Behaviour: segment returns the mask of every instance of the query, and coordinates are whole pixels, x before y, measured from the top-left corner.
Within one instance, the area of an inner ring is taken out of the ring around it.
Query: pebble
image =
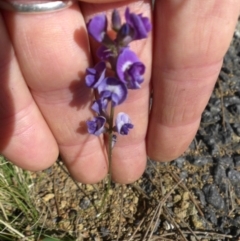
[[[240,184],[240,172],[236,171],[237,170],[230,169],[227,174],[228,177],[232,184],[232,185],[236,185]]]
[[[206,165],[208,162],[209,164],[209,162],[208,158],[204,157],[192,157],[192,160],[191,158],[190,163],[196,166],[200,166],[199,167]]]
[[[213,177],[216,184],[220,184],[225,177],[226,179],[226,168],[222,165],[219,163],[213,168]]]
[[[44,196],[42,198],[44,202],[47,202],[53,198],[54,198],[55,195],[52,193],[48,193],[50,194],[47,194]]]
[[[198,198],[203,206],[206,206],[207,202],[206,204],[206,201],[203,191],[197,188],[195,188],[194,191],[195,194]]]
[[[89,208],[89,207],[91,203],[92,202],[88,199],[90,198],[84,197],[80,200],[79,207],[84,210]]]
[[[213,184],[205,184],[203,188],[203,193],[205,194],[205,198],[208,204],[211,204],[214,208],[219,209],[224,209],[225,205],[224,201],[220,194],[219,194],[217,186]]]

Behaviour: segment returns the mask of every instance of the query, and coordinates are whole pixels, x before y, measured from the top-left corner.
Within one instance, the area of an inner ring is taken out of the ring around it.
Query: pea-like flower
[[[101,14],[94,16],[89,22],[87,25],[88,33],[98,42],[102,42],[104,39],[106,34],[107,28],[107,19],[105,14]]]
[[[99,99],[94,101],[94,102],[91,108],[93,110],[97,113],[100,114],[104,114],[108,104],[108,100],[106,99],[101,98]]]
[[[120,104],[126,99],[127,95],[127,88],[125,84],[118,79],[114,77],[106,77],[101,83],[98,88],[98,91],[102,99],[108,99],[108,100],[113,102],[113,106],[119,105]]]
[[[129,24],[134,30],[134,40],[137,40],[142,39],[147,37],[148,33],[149,32],[150,32],[152,27],[150,22],[148,18],[147,17],[143,17],[142,14],[140,14],[130,13],[130,11],[128,7],[125,12],[125,17],[127,24]]]
[[[98,136],[104,132],[105,130],[105,126],[104,128],[106,121],[105,117],[101,116],[97,116],[99,117],[94,117],[93,120],[91,120],[87,121],[87,125],[88,131],[90,134],[94,134],[94,135]]]
[[[128,115],[122,112],[118,113],[118,114],[116,118],[116,127],[115,127],[118,133],[122,135],[127,135],[129,131],[129,130],[133,128],[133,124],[132,124]]]
[[[106,67],[106,66],[105,62],[98,62],[100,63],[96,64],[94,68],[87,68],[86,72],[87,74],[85,78],[86,84],[89,87],[93,88],[97,88],[101,83],[105,77]]]
[[[128,48],[125,48],[120,54],[117,60],[117,72],[118,76],[122,82],[123,81],[126,84],[129,89],[138,89],[140,88],[140,84],[144,81],[144,77],[145,67],[143,63],[141,63],[136,54]]]

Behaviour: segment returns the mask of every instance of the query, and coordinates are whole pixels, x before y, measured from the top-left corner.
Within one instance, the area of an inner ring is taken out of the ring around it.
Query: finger
[[[223,57],[229,45],[239,13],[240,1],[219,1],[213,0],[205,2],[199,1],[171,1],[156,1],[155,12],[155,22],[156,26],[155,37],[153,67],[153,83],[154,95],[148,139],[148,153],[153,159],[162,161],[171,160],[177,157],[185,151],[194,137],[200,122],[201,114],[205,107],[210,96],[221,67]]]
[[[1,153],[16,164],[24,168],[31,170],[39,170],[49,167],[57,158],[58,154],[58,150],[56,142],[52,135],[32,97],[27,86],[26,85],[10,40],[1,15],[0,13],[0,30],[1,34],[0,39],[0,77],[1,81],[0,96],[0,147]]]
[[[71,8],[57,12],[34,15],[26,15],[6,13],[5,17],[23,74],[33,96],[52,132],[57,141],[62,156],[73,177],[82,182],[93,183],[102,179],[107,174],[107,168],[102,139],[87,134],[85,122],[93,115],[90,109],[90,101],[92,97],[91,91],[85,87],[84,77],[86,68],[89,66],[90,61],[88,41],[85,27],[85,23],[78,6],[78,4],[74,4]]]
[[[121,111],[127,113],[130,117],[134,127],[130,132],[128,136],[118,136],[117,142],[113,150],[112,171],[114,180],[121,183],[131,183],[140,177],[145,169],[146,161],[146,154],[145,139],[148,122],[148,117],[149,92],[150,90],[149,85],[150,79],[152,42],[151,35],[148,38],[143,40],[133,42],[130,46],[131,49],[136,52],[140,59],[146,65],[146,70],[143,83],[141,89],[137,90],[129,90],[129,94],[127,100],[121,105],[115,109],[115,115]],[[118,9],[122,17],[123,22],[124,20],[124,13],[127,6],[129,7],[131,12],[138,14],[141,13],[145,16],[151,18],[151,6],[150,1],[130,1],[126,2],[105,4],[98,5],[90,4],[81,4],[86,21],[87,22],[94,15],[103,12],[107,14],[109,21],[111,18],[111,13],[114,8]],[[91,49],[95,52],[98,46],[95,41],[91,41]]]

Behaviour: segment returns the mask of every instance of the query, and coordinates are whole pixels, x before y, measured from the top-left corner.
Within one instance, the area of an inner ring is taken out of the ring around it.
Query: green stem
[[[112,177],[111,167],[112,165],[112,148],[113,150],[112,146],[113,130],[114,111],[113,103],[111,101],[111,106],[109,122],[109,127],[110,133],[109,131],[108,146],[108,170],[109,174],[108,187],[107,191],[109,191],[111,185]]]
[[[102,210],[105,204],[105,202],[108,196],[110,188],[111,188],[112,176],[111,168],[112,164],[112,149],[113,129],[114,113],[114,109],[113,104],[111,101],[111,106],[109,120],[108,144],[108,180],[107,189],[104,195],[102,203],[100,209],[100,214],[98,215],[101,215]]]

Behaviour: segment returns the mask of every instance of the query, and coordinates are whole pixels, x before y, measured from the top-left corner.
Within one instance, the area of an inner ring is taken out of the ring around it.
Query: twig
[[[146,199],[150,200],[150,199],[147,195],[142,189],[143,188],[139,187],[135,182],[134,184],[130,184],[133,188],[140,192]]]
[[[80,191],[84,194],[84,198],[85,196],[90,202],[94,208],[96,213],[99,213],[96,207],[89,197],[88,196],[87,194],[79,185],[70,175],[67,171],[67,170],[64,169],[62,165],[61,166],[59,162],[57,162],[58,165],[63,172],[71,179],[78,189]]]
[[[164,208],[166,213],[168,214],[168,218],[172,220],[171,221],[174,225],[178,231],[185,241],[188,241],[184,235],[183,231],[179,228],[179,226],[172,217],[171,214],[169,214],[168,210],[165,208]]]
[[[137,232],[140,228],[142,224],[145,220],[145,219],[144,217],[138,225],[134,232],[128,241],[132,241],[135,236]]]
[[[44,221],[42,225],[41,226],[40,231],[38,237],[37,241],[38,240],[39,240],[43,229],[47,219],[48,213],[46,213]]]
[[[53,174],[53,190],[55,202],[57,212],[57,216],[60,217],[60,211],[57,198],[56,194],[57,196],[56,188],[55,171]]]
[[[230,238],[230,239],[234,237],[231,235],[222,234],[213,232],[205,231],[195,231],[193,232],[197,235],[203,235],[204,239],[205,238],[209,236],[211,236],[215,238]],[[170,232],[162,234],[158,237],[162,238],[167,237],[172,235],[176,235],[176,232]],[[186,235],[189,234],[193,234],[189,231],[182,231],[182,233]]]
[[[197,241],[201,241],[199,239],[194,232],[190,227],[188,223],[187,223],[182,219],[181,218],[181,222],[188,228],[191,233],[196,239]]]
[[[228,191],[229,193],[230,198],[229,198],[231,203],[231,205],[230,203],[231,209],[229,206],[229,211],[228,216],[231,216],[232,212],[233,213],[235,209],[234,205],[235,207],[234,203],[232,194],[233,194],[232,188],[233,190],[233,188],[231,184],[230,180],[227,180],[227,181],[229,185]]]
[[[163,204],[162,200],[161,202],[160,200],[159,203],[155,211],[152,219],[144,236],[143,240],[145,240],[152,226],[153,222],[154,221],[157,214],[158,212],[159,214],[159,210],[160,212],[162,208],[161,208]],[[149,239],[150,237],[151,239],[152,234],[151,236],[152,232],[151,232],[148,239],[146,240],[148,241]],[[154,230],[153,228],[152,230]]]
[[[119,241],[121,231],[122,221],[122,217],[123,203],[123,194],[125,189],[123,184],[122,186],[121,184],[122,189],[121,192],[121,196],[120,211],[120,217],[118,229],[117,241]]]
[[[145,240],[145,238],[146,238],[156,216],[158,216],[159,217],[164,203],[166,202],[169,197],[176,188],[183,180],[182,178],[177,184],[175,184],[173,188],[160,200],[156,210],[151,221],[147,230],[144,236],[143,240]],[[156,224],[156,222],[153,229],[152,229],[148,239],[147,240],[149,241],[151,238],[153,234]]]

